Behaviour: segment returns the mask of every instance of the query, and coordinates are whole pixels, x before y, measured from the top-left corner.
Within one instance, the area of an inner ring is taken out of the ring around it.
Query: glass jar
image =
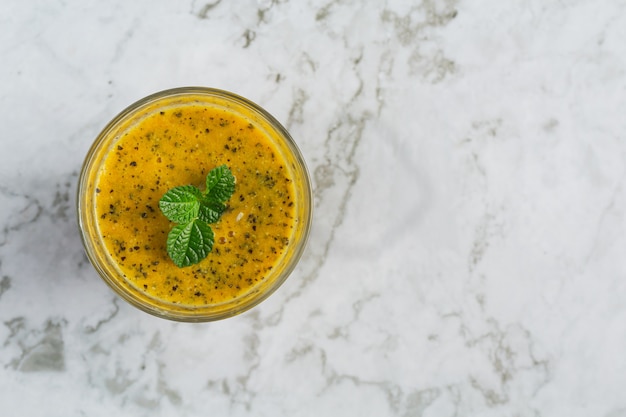
[[[226,91],[201,87],[184,87],[159,92],[138,101],[121,112],[101,132],[88,152],[79,178],[77,206],[78,222],[87,256],[101,277],[118,295],[137,308],[159,317],[178,321],[199,322],[223,319],[244,312],[267,298],[283,283],[294,269],[305,248],[312,221],[312,195],[310,179],[304,160],[296,144],[284,127],[264,109],[246,99]],[[235,193],[227,204],[228,208],[215,225],[215,245],[205,260],[194,266],[176,268],[166,254],[166,237],[172,226],[159,211],[158,202],[164,190],[187,183],[176,183],[191,178],[197,187],[203,187],[202,179],[213,166],[228,165],[237,179]]]

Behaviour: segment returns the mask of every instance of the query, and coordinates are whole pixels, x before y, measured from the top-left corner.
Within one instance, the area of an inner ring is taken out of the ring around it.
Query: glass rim
[[[90,262],[102,279],[116,294],[135,307],[154,316],[175,321],[188,322],[204,322],[220,320],[240,314],[261,303],[277,290],[291,274],[297,265],[306,247],[310,233],[313,216],[313,195],[310,176],[306,163],[296,143],[283,125],[266,110],[259,105],[237,94],[216,88],[191,86],[168,89],[151,94],[132,103],[112,118],[100,132],[87,152],[78,179],[76,204],[78,227],[85,252]],[[97,153],[114,140],[110,135],[115,129],[150,105],[161,100],[178,97],[186,97],[201,96],[214,98],[243,107],[259,117],[276,131],[276,135],[270,135],[270,139],[274,144],[280,140],[297,166],[293,170],[301,175],[301,183],[302,195],[297,194],[302,201],[303,215],[299,220],[302,229],[295,243],[285,255],[285,267],[275,276],[267,277],[271,280],[266,287],[255,291],[255,287],[232,300],[212,305],[214,311],[208,306],[183,306],[176,303],[176,309],[167,309],[168,303],[152,298],[152,304],[140,299],[117,281],[124,281],[124,277],[112,277],[102,264],[103,259],[111,259],[105,254],[99,254],[94,242],[100,239],[96,236],[90,236],[87,230],[89,221],[97,222],[86,210],[88,182],[94,170],[98,170],[106,157],[97,158]]]

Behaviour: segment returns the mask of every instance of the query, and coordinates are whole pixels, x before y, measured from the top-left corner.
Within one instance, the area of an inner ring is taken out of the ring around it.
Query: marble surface
[[[617,0],[425,0],[229,1],[221,0],[153,1],[3,0],[0,18],[0,116],[2,121],[0,163],[0,402],[5,416],[535,416],[626,417],[626,42],[626,2]],[[263,105],[289,128],[306,158],[315,186],[315,223],[305,256],[289,280],[265,303],[238,317],[210,324],[183,324],[157,319],[128,306],[107,288],[85,258],[75,221],[75,186],[83,158],[97,133],[121,108],[155,91],[188,84],[228,89]]]

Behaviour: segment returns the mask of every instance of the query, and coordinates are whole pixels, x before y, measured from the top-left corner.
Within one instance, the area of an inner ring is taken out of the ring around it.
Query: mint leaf
[[[200,191],[197,187],[191,185],[174,187],[165,193],[159,202],[159,206],[164,215],[171,221],[178,223],[187,223],[198,217],[202,195]]]
[[[221,215],[224,211],[226,207],[221,203],[211,201],[204,199],[200,202],[200,206],[198,214],[198,218],[208,223],[214,223],[218,221]]]
[[[174,263],[179,267],[186,267],[197,263],[204,259],[212,249],[214,241],[214,235],[212,230],[207,223],[198,219],[196,219],[185,224],[176,225],[170,232],[167,241],[167,252]]]
[[[222,165],[215,168],[208,173],[206,181],[206,189],[204,194],[209,200],[222,203],[227,201],[231,197],[234,192],[235,186],[235,179],[232,173],[226,165]]]
[[[159,202],[159,206],[164,215],[170,220],[179,224],[173,227],[167,237],[167,252],[174,263],[179,267],[185,267],[198,263],[205,258],[212,249],[214,241],[214,234],[209,224],[217,222],[226,208],[225,202],[233,195],[235,187],[235,179],[231,172],[225,164],[210,171],[206,180],[207,190],[203,194],[197,187],[190,185],[175,187],[166,192]]]

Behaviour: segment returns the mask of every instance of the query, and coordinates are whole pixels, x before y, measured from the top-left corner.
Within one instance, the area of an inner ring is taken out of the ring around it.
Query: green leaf
[[[218,221],[221,215],[224,211],[226,207],[221,203],[208,200],[204,199],[200,202],[200,206],[198,214],[198,218],[208,223],[214,223]]]
[[[193,221],[175,226],[169,233],[167,241],[167,250],[170,257],[175,264],[179,267],[186,267],[197,263],[204,259],[212,249],[214,241],[214,235],[212,230],[208,224],[201,220],[195,219]]]
[[[206,182],[207,188],[204,194],[196,187],[191,185],[175,187],[164,194],[159,202],[159,206],[164,215],[171,221],[179,223],[171,229],[167,239],[167,252],[174,263],[179,267],[186,267],[197,263],[204,259],[212,249],[214,241],[214,234],[208,223],[216,223],[226,208],[225,202],[233,195],[235,187],[235,179],[231,172],[226,165],[222,165],[209,172]]]
[[[159,202],[159,206],[164,215],[171,221],[178,223],[187,223],[198,217],[202,195],[200,191],[197,187],[191,185],[174,187],[165,193]]]
[[[227,201],[233,194],[235,187],[235,179],[229,168],[225,165],[222,165],[215,168],[208,173],[206,181],[206,190],[204,194],[209,200],[222,203]]]

